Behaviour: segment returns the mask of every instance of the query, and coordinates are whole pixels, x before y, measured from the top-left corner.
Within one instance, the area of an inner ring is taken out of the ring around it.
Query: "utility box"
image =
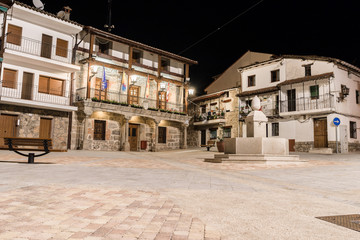
[[[146,150],[147,148],[147,141],[141,141],[141,150]]]

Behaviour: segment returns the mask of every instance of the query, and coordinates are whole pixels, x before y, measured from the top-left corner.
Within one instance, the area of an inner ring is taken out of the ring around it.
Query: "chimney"
[[[70,13],[72,9],[68,6],[65,6],[64,9],[65,14],[64,15],[64,19],[69,20],[70,20]]]

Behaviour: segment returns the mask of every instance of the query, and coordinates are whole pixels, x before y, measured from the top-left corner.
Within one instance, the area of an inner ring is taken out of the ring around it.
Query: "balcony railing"
[[[316,97],[307,97],[294,99],[284,100],[286,101],[281,101],[281,112],[290,112],[299,111],[318,110],[323,109],[330,108],[334,107],[334,96],[329,94],[324,94],[326,95],[320,95]]]
[[[212,112],[204,113],[199,115],[195,115],[194,120],[196,122],[201,122],[207,120],[224,119],[225,119],[225,112],[221,111],[215,111],[217,112]]]
[[[44,93],[39,92],[39,86],[37,85],[33,85],[23,84],[18,83],[13,87],[15,88],[0,87],[0,95],[1,97],[5,97],[17,99],[30,100],[38,102],[55,104],[69,106],[70,103],[69,98],[69,93],[68,91],[64,91],[61,95],[56,95]],[[64,89],[65,87],[65,81],[64,83]]]
[[[262,102],[261,105],[261,109],[260,109],[266,116],[270,117],[279,115],[279,109],[278,104],[274,102],[270,103]],[[241,106],[240,109],[240,115],[245,116],[246,116],[252,111],[250,106]]]
[[[71,63],[71,57],[72,51],[69,49],[62,48],[58,46],[47,44],[43,42],[29,38],[20,36],[10,36],[10,34],[6,36],[5,45],[5,49],[9,49],[23,53],[55,60],[60,62]]]
[[[157,102],[157,99],[150,98],[136,97],[134,96],[128,97],[128,94],[118,91],[102,91],[99,89],[90,88],[90,97],[93,101],[97,101],[112,104],[129,106],[128,105],[136,106],[153,110],[168,111],[177,112],[181,112],[181,113],[185,111],[183,104],[180,104],[171,102],[161,101]],[[75,97],[74,101],[81,101],[86,98],[86,93],[87,89],[85,88],[80,88],[76,90]]]

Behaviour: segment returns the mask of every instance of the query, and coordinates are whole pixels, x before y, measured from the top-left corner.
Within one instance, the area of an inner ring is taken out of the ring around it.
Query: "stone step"
[[[322,154],[326,154],[330,155],[333,154],[333,150],[330,148],[313,148],[309,150],[309,153]]]
[[[227,162],[232,162],[253,163],[264,163],[268,161],[277,162],[303,162],[307,160],[300,160],[298,155],[281,155],[259,154],[216,154],[215,153],[214,158],[207,158],[203,161],[208,162],[216,163]]]

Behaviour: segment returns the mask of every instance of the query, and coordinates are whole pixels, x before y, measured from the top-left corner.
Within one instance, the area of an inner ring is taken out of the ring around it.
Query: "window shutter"
[[[68,41],[61,39],[57,38],[56,51],[56,55],[59,56],[67,58],[68,42]]]
[[[39,87],[38,92],[43,93],[48,93],[49,91],[48,92],[49,81],[49,77],[41,76],[39,78]]]
[[[7,42],[10,43],[21,46],[22,31],[22,27],[16,26],[8,23]]]
[[[16,70],[6,69],[4,69],[3,76],[3,82],[2,86],[4,87],[11,88],[16,88],[16,84],[17,72]]]
[[[50,78],[49,90],[49,94],[57,95],[59,96],[63,96],[63,83],[64,81],[57,79]]]

